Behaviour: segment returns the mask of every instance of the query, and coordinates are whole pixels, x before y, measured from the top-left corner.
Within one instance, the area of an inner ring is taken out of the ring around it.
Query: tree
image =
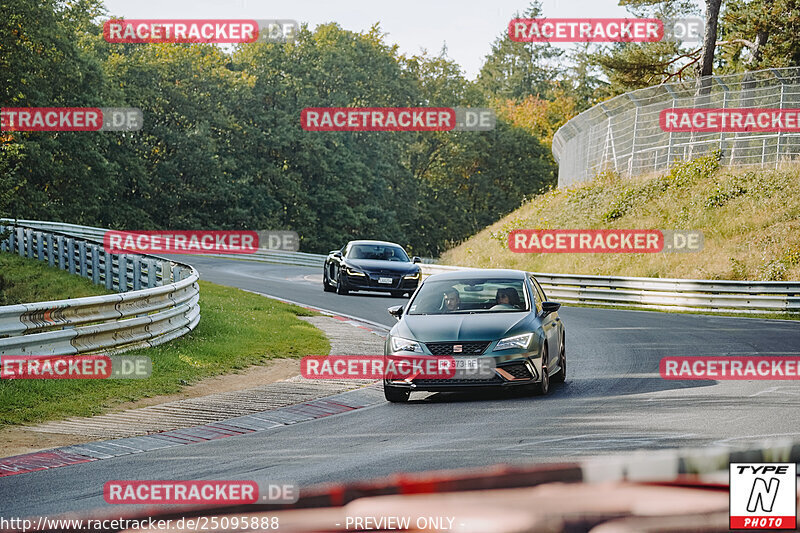
[[[539,96],[545,95],[550,87],[550,81],[554,79],[561,70],[554,61],[563,55],[563,51],[547,43],[532,43],[512,41],[505,31],[494,43],[479,74],[477,84],[487,98],[497,97],[521,100],[530,95]],[[542,16],[541,1],[535,0],[529,6],[522,17],[517,13],[514,18],[538,18]]]
[[[716,48],[718,19],[722,0],[705,0],[706,9],[705,10],[705,22],[702,52],[700,56],[700,61],[698,67],[698,75],[702,77],[709,76],[713,73],[714,56]]]
[[[729,72],[740,72],[744,70],[755,70],[767,67],[787,67],[800,65],[800,3],[796,0],[728,0],[720,17],[720,30],[723,61],[725,70]]]
[[[576,44],[567,54],[568,64],[563,80],[556,82],[549,95],[555,100],[560,97],[571,96],[575,98],[575,111],[580,112],[589,108],[610,96],[609,83],[601,78],[601,69],[593,59],[592,43]]]
[[[102,106],[105,81],[100,61],[77,44],[76,34],[102,9],[99,1],[85,0],[79,2],[4,0],[0,6],[0,104],[5,107]],[[39,217],[78,223],[95,221],[110,209],[108,165],[103,146],[103,134],[76,132],[5,132],[0,140],[0,170],[1,178],[0,211],[15,217]]]
[[[561,126],[580,112],[577,98],[568,91],[564,91],[552,100],[530,96],[521,102],[510,100],[499,101],[495,105],[498,111],[498,115],[513,125],[524,129],[534,136],[549,149],[552,144],[553,135]]]
[[[299,231],[303,251],[325,252],[351,238],[376,238],[401,242],[420,255],[438,254],[450,243],[464,238],[519,206],[523,198],[554,182],[554,165],[546,148],[526,128],[514,127],[501,119],[495,132],[307,132],[300,127],[300,111],[306,107],[339,107],[488,106],[480,87],[464,79],[460,68],[442,52],[439,56],[400,56],[397,46],[388,44],[378,25],[363,33],[348,32],[334,24],[301,28],[295,43],[248,43],[229,52],[208,44],[107,44],[95,19],[103,7],[95,0],[56,1],[5,0],[0,25],[0,89],[4,106],[64,106],[137,107],[143,110],[144,127],[138,132],[3,132],[0,136],[0,211],[22,218],[40,218],[127,229],[287,229]]]
[[[702,48],[687,47],[685,43],[663,40],[656,42],[634,43],[619,43],[603,48],[590,56],[600,65],[610,82],[610,93],[615,95],[632,90],[659,84],[696,75],[691,68],[698,63]],[[668,21],[697,14],[697,7],[688,0],[621,0],[620,4],[637,17],[657,18]]]

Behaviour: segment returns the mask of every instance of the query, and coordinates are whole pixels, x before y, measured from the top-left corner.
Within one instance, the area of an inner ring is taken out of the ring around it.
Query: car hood
[[[415,263],[380,260],[356,259],[346,259],[346,264],[370,273],[385,273],[406,274],[418,271],[419,267]]]
[[[488,341],[502,338],[511,333],[516,333],[515,328],[528,317],[528,312],[500,312],[492,313],[433,315],[406,315],[401,322],[396,325],[394,335],[409,338],[423,342],[474,341]]]

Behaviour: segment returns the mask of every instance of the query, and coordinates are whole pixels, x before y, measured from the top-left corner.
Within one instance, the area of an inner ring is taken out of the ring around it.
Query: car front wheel
[[[340,270],[337,280],[336,287],[336,293],[340,295],[346,295],[350,293],[345,283],[342,279],[342,274]]]
[[[324,268],[323,277],[323,288],[325,292],[333,292],[334,288],[330,285],[330,282],[328,278],[328,268],[326,267]]]
[[[567,366],[565,352],[565,341],[563,335],[561,338],[559,353],[559,364],[560,370],[553,377],[553,382],[560,383],[564,383],[566,378]]]
[[[549,371],[546,365],[543,362],[542,367],[541,375],[542,374],[540,382],[536,384],[535,389],[536,394],[542,396],[547,395],[549,391],[549,381],[550,383]],[[543,349],[542,361],[548,361],[548,351],[546,343]]]

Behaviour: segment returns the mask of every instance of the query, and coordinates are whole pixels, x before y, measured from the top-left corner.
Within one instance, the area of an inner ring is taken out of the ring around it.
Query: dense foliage
[[[22,218],[35,218],[126,229],[293,229],[301,234],[303,251],[327,251],[352,238],[384,238],[407,245],[414,254],[435,255],[516,208],[528,196],[552,185],[556,168],[548,149],[533,133],[500,120],[494,132],[389,133],[385,132],[306,132],[300,128],[300,111],[307,106],[489,106],[489,100],[445,55],[402,57],[375,27],[364,33],[353,33],[333,24],[302,30],[294,44],[252,43],[229,50],[206,44],[109,44],[101,38],[101,5],[94,0],[79,2],[2,0],[0,19],[0,104],[5,107],[68,106],[128,106],[142,108],[146,125],[140,132],[50,133],[4,132],[0,157],[0,214]]]
[[[231,49],[201,44],[109,44],[102,39],[101,23],[108,17],[100,0],[0,0],[0,107],[75,106],[135,106],[144,110],[145,129],[134,133],[0,133],[0,216],[44,219],[128,229],[291,229],[300,232],[303,251],[325,252],[352,238],[377,238],[398,241],[415,254],[435,256],[519,207],[525,199],[553,186],[557,178],[550,148],[553,133],[571,117],[599,102],[627,90],[696,75],[703,61],[703,47],[671,42],[576,45],[567,50],[546,44],[513,42],[501,28],[475,81],[467,80],[447,54],[406,56],[388,42],[377,26],[358,34],[332,24],[302,29],[295,44],[253,43]],[[725,0],[721,5],[717,41],[710,35],[716,74],[800,63],[800,0]],[[462,106],[495,108],[499,118],[495,132],[362,132],[310,133],[300,128],[300,111],[307,106]],[[619,0],[634,16],[704,16],[697,0]],[[534,0],[525,11],[508,17],[543,17],[540,1]],[[704,0],[707,7],[722,0]]]

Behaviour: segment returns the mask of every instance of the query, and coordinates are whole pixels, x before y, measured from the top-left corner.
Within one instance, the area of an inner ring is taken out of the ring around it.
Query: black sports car
[[[406,402],[412,391],[449,391],[482,387],[523,387],[540,394],[547,394],[551,382],[564,382],[566,375],[565,328],[558,314],[560,304],[547,300],[544,292],[532,273],[514,270],[477,269],[437,274],[428,277],[407,305],[390,307],[388,311],[400,321],[391,329],[385,344],[385,355],[395,360],[405,358],[452,358],[456,369],[488,367],[492,372],[478,378],[461,379],[457,376],[431,380],[427,374],[418,379],[419,373],[404,379],[384,379],[385,398],[391,402]]]
[[[331,251],[325,261],[323,276],[323,287],[326,292],[335,291],[339,294],[347,294],[351,291],[374,291],[389,292],[396,297],[401,297],[406,293],[412,294],[418,286],[421,278],[420,258],[415,256],[411,260],[401,246],[390,242],[367,240],[351,241],[340,250]]]

